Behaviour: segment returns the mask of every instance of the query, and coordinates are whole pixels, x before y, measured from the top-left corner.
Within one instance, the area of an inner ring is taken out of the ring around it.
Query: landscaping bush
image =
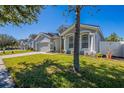
[[[101,53],[97,53],[96,56],[98,58],[102,58],[103,56],[103,54]]]

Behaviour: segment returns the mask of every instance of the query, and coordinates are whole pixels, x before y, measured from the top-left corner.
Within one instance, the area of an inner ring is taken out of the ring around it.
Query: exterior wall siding
[[[99,46],[101,39],[100,35],[97,33],[95,33],[95,41],[94,45],[95,43],[94,47],[96,52],[99,52]]]
[[[60,52],[60,41],[59,43],[60,39],[61,38],[59,38],[55,40],[55,45],[57,53],[58,52]]]

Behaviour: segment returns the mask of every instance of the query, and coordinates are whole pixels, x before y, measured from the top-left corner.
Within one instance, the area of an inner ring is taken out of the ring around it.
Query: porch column
[[[91,34],[91,51],[93,51],[93,36]]]
[[[60,54],[62,51],[62,39],[61,41],[62,37],[60,35]]]
[[[64,51],[66,51],[66,37],[64,37]]]
[[[94,49],[94,35],[91,35],[91,46],[90,44],[91,48],[92,53]]]

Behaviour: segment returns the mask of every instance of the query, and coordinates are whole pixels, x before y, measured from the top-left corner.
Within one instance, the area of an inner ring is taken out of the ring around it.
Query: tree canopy
[[[61,33],[65,31],[69,26],[65,25],[60,25],[58,29],[56,30],[60,33]]]
[[[37,17],[40,12],[40,9],[44,7],[45,6],[32,5],[34,6],[30,5],[18,5],[20,6],[14,5],[6,5],[8,6],[4,5],[1,5],[0,8],[0,26],[4,26],[10,24],[12,24],[18,26],[21,24],[27,24],[25,23],[29,24],[33,23],[31,22],[37,21]]]
[[[29,37],[31,39],[35,39],[37,36],[37,34],[30,34]]]
[[[0,34],[0,48],[6,48],[8,46],[14,46],[18,44],[18,42],[14,37],[4,34]]]
[[[118,36],[116,33],[112,33],[112,34],[104,39],[107,41],[114,41],[112,42],[122,41],[123,39],[123,38]]]

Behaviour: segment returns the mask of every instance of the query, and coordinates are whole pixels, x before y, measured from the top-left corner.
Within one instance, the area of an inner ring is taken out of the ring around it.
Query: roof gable
[[[33,40],[37,41],[41,40],[45,37],[49,38],[50,37],[42,33],[41,33]]]
[[[46,37],[50,39],[54,38],[58,38],[59,36],[59,34],[57,33],[40,33],[35,39],[36,42],[39,38],[44,37]]]
[[[84,24],[80,24],[80,29],[83,30],[88,30],[96,32],[98,32],[102,38],[104,38],[99,26],[92,25]],[[72,25],[66,30],[64,32],[59,35],[62,36],[70,32],[71,30],[73,34],[74,30],[75,32],[75,24]]]
[[[39,42],[50,42],[50,39],[46,37],[45,37]]]

